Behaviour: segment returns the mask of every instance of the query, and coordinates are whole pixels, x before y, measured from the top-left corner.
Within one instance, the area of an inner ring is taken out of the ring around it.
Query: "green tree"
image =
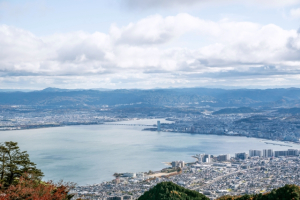
[[[20,151],[20,149],[17,144],[17,142],[13,142],[9,141],[11,142],[7,142],[0,144],[0,182],[2,186],[7,187],[13,184],[19,178],[25,173],[28,173],[36,179],[39,180],[42,178],[43,174],[40,170],[36,168],[36,164],[30,161],[29,156],[26,151]]]
[[[141,196],[140,196],[138,200],[208,200],[210,199],[198,192],[184,188],[171,182],[163,182],[159,183],[154,187],[147,191]]]

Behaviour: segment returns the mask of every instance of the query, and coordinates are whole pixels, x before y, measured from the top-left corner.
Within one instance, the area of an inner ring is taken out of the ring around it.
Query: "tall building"
[[[253,157],[256,156],[261,157],[262,155],[262,151],[258,150],[249,150],[249,157]]]
[[[263,152],[263,157],[268,158],[269,157],[273,157],[274,155],[274,153],[272,149],[264,149]]]
[[[226,155],[221,155],[217,156],[217,160],[220,161],[226,161],[230,160],[230,154],[224,154]]]
[[[235,156],[236,159],[239,159],[244,160],[248,158],[248,154],[246,153],[236,153]]]
[[[182,168],[185,166],[185,162],[183,161],[179,161],[179,167]]]
[[[288,156],[288,151],[275,151],[275,157],[284,156]]]
[[[288,149],[288,156],[298,156],[299,154],[299,150],[295,149]]]
[[[299,150],[295,149],[289,149],[286,151],[275,151],[275,157],[284,156],[299,156]]]
[[[161,126],[160,121],[157,121],[157,131],[161,131]]]
[[[210,163],[210,154],[204,154],[202,158],[202,162]]]
[[[172,161],[171,165],[172,165],[173,168],[178,167],[183,168],[185,166],[185,162],[183,161]]]
[[[202,163],[205,162],[210,163],[211,159],[211,156],[208,154],[200,154],[198,155],[197,156],[198,162]]]

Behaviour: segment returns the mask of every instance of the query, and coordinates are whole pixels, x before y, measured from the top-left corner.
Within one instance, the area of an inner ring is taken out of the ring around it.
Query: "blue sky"
[[[300,10],[300,0],[254,0],[250,3],[240,0],[97,0],[31,0],[0,0],[0,89],[41,89],[47,87],[74,88],[147,88],[190,87],[238,87],[255,88],[298,87],[300,82],[300,38],[299,34]]]

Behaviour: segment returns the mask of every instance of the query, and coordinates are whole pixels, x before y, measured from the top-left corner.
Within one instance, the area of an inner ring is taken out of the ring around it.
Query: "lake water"
[[[295,148],[300,149],[300,145],[294,144],[290,144],[292,147],[279,146],[270,144],[265,144],[266,140],[252,138],[194,134],[141,131],[146,127],[136,126],[119,126],[107,124],[107,125],[73,126],[39,129],[0,132],[0,142],[13,141],[18,142],[22,151],[27,150],[31,159],[45,174],[44,180],[62,180],[76,182],[81,185],[98,183],[114,179],[112,174],[116,172],[142,172],[159,170],[167,166],[162,163],[175,160],[194,161],[194,159],[190,156],[201,153],[206,153],[215,155],[222,154],[229,154],[233,155],[238,152],[247,152],[251,149],[256,149],[260,150],[268,148],[276,150],[284,150],[290,148]],[[156,124],[156,120],[137,120],[135,121],[119,122],[123,124]],[[282,142],[271,142],[279,144],[287,144]],[[159,119],[163,123],[167,121]]]

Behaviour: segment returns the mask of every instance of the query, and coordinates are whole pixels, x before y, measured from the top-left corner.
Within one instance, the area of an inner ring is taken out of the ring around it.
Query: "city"
[[[300,185],[300,176],[299,167],[300,163],[299,150],[295,149],[289,149],[285,151],[274,151],[271,149],[266,149],[262,150],[249,150],[249,153],[236,153],[233,158],[228,154],[215,156],[206,154],[200,154],[193,156],[198,160],[193,163],[184,163],[184,161],[172,161],[170,169],[181,169],[176,173],[172,173],[163,175],[159,172],[133,173],[126,173],[123,177],[119,177],[109,182],[105,182],[93,185],[83,186],[77,186],[71,193],[75,194],[74,199],[79,197],[83,199],[108,200],[137,199],[146,191],[153,187],[158,183],[166,181],[171,181],[186,188],[200,192],[213,200],[225,195],[234,195],[249,194],[264,193],[283,186],[286,184],[293,184]]]

